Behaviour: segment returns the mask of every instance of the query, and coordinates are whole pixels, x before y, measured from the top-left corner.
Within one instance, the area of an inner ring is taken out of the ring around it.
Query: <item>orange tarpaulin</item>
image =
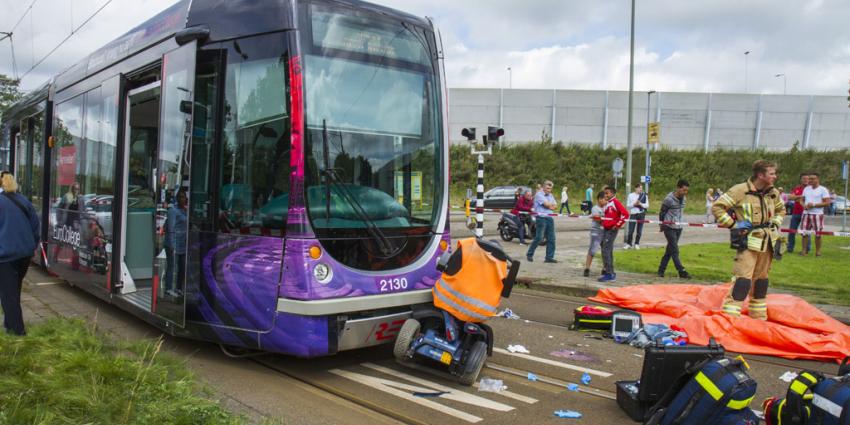
[[[745,315],[733,317],[720,311],[724,296],[728,293],[730,284],[709,286],[666,284],[662,285],[643,285],[601,290],[589,300],[614,305],[640,312],[645,323],[661,323],[679,326],[687,332],[691,343],[705,345],[712,336],[729,351],[750,354],[768,355],[794,359],[839,360],[850,354],[850,327],[832,318],[800,298],[783,294],[770,294],[767,298],[769,321],[763,321],[752,319]]]

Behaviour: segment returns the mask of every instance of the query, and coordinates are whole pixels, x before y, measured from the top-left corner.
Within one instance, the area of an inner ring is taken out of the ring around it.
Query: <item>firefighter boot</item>
[[[754,319],[763,320],[767,320],[768,317],[766,300],[766,296],[769,284],[768,279],[756,279],[753,286],[753,292],[751,295],[749,306],[749,316]]]
[[[733,316],[740,316],[743,305],[751,286],[751,280],[738,277],[734,284],[730,289],[730,293],[725,298],[723,306],[723,312]]]

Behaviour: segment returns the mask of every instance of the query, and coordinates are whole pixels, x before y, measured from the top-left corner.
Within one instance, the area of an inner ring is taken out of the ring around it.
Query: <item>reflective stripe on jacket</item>
[[[458,241],[457,249],[461,250],[461,266],[459,271],[453,275],[443,274],[433,288],[434,306],[447,311],[460,320],[470,322],[481,322],[496,315],[503,287],[503,280],[507,274],[507,266],[506,262],[498,260],[481,248],[473,237]]]
[[[780,238],[779,229],[781,227],[785,212],[785,207],[778,190],[773,187],[769,187],[759,192],[755,187],[751,179],[746,182],[734,186],[717,199],[712,206],[712,212],[721,226],[731,228],[735,226],[736,220],[727,212],[732,209],[738,221],[749,220],[755,228],[748,236],[748,249],[760,252],[765,252],[770,244],[775,244]]]

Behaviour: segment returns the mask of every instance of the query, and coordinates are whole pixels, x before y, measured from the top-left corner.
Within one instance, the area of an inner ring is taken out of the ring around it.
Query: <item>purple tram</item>
[[[42,244],[33,260],[54,274],[174,335],[217,342],[221,345],[311,357],[393,341],[415,304],[430,303],[438,256],[449,248],[447,100],[440,41],[432,21],[356,0],[217,1],[182,0],[88,56],[21,100],[2,116],[2,159],[21,182],[21,191],[33,201],[42,219]]]

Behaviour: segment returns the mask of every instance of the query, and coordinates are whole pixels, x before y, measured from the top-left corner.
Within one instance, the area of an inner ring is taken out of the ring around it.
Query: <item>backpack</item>
[[[839,371],[840,376],[833,378],[827,378],[819,372],[809,371],[803,371],[791,382],[785,398],[780,399],[775,397],[765,400],[763,407],[767,425],[793,425],[798,424],[843,425],[850,424],[850,372],[847,368],[848,357],[844,359]]]
[[[700,425],[759,425],[759,419],[749,407],[756,391],[757,383],[747,372],[747,366],[742,360],[723,358],[707,360],[687,371],[679,379],[653,408],[647,416],[646,424],[657,425]]]
[[[574,321],[570,328],[571,330],[609,332],[611,329],[614,311],[605,307],[590,305],[584,305],[574,309]]]

